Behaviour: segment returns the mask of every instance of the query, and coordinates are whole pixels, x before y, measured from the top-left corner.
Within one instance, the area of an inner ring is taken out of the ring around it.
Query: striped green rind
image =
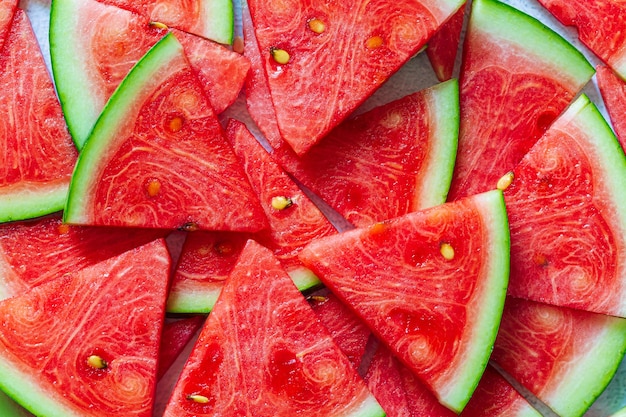
[[[232,44],[234,31],[234,17],[233,0],[213,0],[211,1],[204,1],[205,12],[206,30],[204,34],[207,38],[223,44]]]
[[[33,218],[60,211],[64,208],[68,193],[69,181],[58,181],[50,184],[33,184],[31,188],[28,184],[19,184],[15,189],[10,192],[3,191],[0,195],[0,222],[6,222]]]
[[[584,85],[591,77],[595,71],[584,55],[558,34],[536,19],[508,5],[495,0],[473,0],[469,24],[475,30],[489,34],[496,42],[516,45],[539,63],[547,68],[553,68],[560,78],[568,77],[573,83]]]

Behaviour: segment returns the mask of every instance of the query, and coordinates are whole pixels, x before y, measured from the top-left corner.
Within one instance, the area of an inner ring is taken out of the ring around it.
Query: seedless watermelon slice
[[[495,188],[499,178],[514,167],[560,113],[564,110],[593,75],[593,68],[579,51],[557,34],[535,19],[507,5],[494,0],[473,1],[465,40],[462,65],[460,94],[461,112],[458,155],[449,195],[450,200]]]
[[[444,21],[461,6],[463,0],[430,1],[389,1],[373,3],[365,1],[347,2],[332,2],[318,1],[279,3],[268,0],[249,0],[249,7],[268,85],[279,128],[283,138],[298,155],[302,155],[345,118],[420,49]]]
[[[0,302],[0,314],[3,324],[0,330],[0,387],[33,413],[52,417],[117,415],[134,416],[150,416],[156,379],[158,347],[163,318],[170,258],[164,241],[158,240],[72,274],[66,275],[35,288],[26,293]]]
[[[459,49],[466,8],[465,3],[448,21],[444,23],[428,42],[426,53],[438,79],[443,82],[452,78]]]
[[[173,34],[168,34],[144,56],[124,80],[105,108],[81,153],[73,175],[70,193],[63,219],[68,223],[118,226],[249,231],[258,231],[266,226],[267,220],[235,154],[223,135],[221,127],[195,74],[184,55],[182,46]]]
[[[513,183],[505,192],[511,232],[511,278],[509,288],[509,295],[553,304],[626,317],[626,216],[626,157],[610,128],[595,106],[586,96],[582,95],[552,126],[527,154],[515,170]]]
[[[508,225],[501,192],[495,190],[459,201],[412,213],[387,221],[314,241],[301,252],[301,258],[335,294],[354,309],[381,341],[435,393],[441,403],[459,413],[466,404],[475,388],[486,365],[496,335],[508,280],[509,252]]]
[[[4,110],[0,127],[0,150],[2,163],[0,167],[0,222],[31,218],[61,210],[65,203],[72,171],[77,155],[71,141],[55,91],[28,17],[22,9],[17,9],[0,56],[0,107]]]
[[[498,336],[495,345],[492,359],[562,417],[582,416],[596,398],[609,383],[626,351],[626,319],[543,304],[520,299],[509,298],[506,303]]]
[[[623,117],[626,112],[626,82],[617,75],[611,68],[602,65],[596,66],[596,76],[597,84],[603,98],[605,106],[610,118],[615,133],[623,149],[626,149],[626,118]]]
[[[202,331],[177,383],[163,417],[206,416],[218,414],[225,416],[258,415],[263,416],[385,416],[383,412],[345,356],[335,344],[271,251],[250,240],[244,249],[237,265],[227,280],[222,292]]]

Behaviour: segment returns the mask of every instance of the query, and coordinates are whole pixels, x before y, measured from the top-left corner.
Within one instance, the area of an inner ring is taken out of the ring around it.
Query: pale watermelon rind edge
[[[502,192],[498,190],[493,190],[470,197],[476,202],[482,216],[484,226],[489,227],[489,239],[486,250],[489,256],[484,258],[489,260],[481,286],[482,290],[478,296],[473,296],[471,301],[478,316],[474,321],[475,325],[471,328],[471,345],[459,359],[461,363],[456,367],[457,371],[452,375],[448,375],[446,385],[440,389],[439,401],[455,412],[460,413],[470,399],[477,386],[488,363],[500,324],[508,287],[510,260],[510,239],[508,218]]]
[[[89,224],[88,208],[89,193],[96,180],[95,175],[97,169],[107,162],[101,156],[106,154],[107,148],[115,141],[115,137],[120,125],[120,120],[129,119],[128,110],[131,105],[144,97],[137,93],[145,88],[145,85],[153,81],[162,69],[167,68],[172,59],[183,54],[182,46],[173,34],[169,33],[153,46],[131,70],[110,98],[97,121],[78,158],[70,184],[69,193],[63,219],[66,223],[75,224]]]
[[[592,349],[586,352],[584,356],[577,358],[575,362],[576,366],[572,368],[561,378],[562,382],[549,393],[540,392],[536,394],[558,414],[563,417],[571,417],[582,416],[591,406],[608,385],[615,374],[626,352],[626,319],[617,317],[606,316],[613,323],[608,323],[603,332],[589,340],[588,344],[593,344]]]
[[[375,398],[370,392],[353,412],[346,413],[344,417],[385,417],[386,413],[384,410]]]
[[[34,184],[32,191],[22,189],[18,189],[13,192],[0,194],[0,222],[6,222],[31,219],[63,210],[68,195],[69,181],[55,182],[51,184]]]
[[[209,39],[219,43],[228,45],[232,44],[234,36],[234,6],[232,0],[213,0],[203,2],[205,9],[205,20],[207,24],[207,31],[205,35]],[[214,17],[219,16],[219,18]]]
[[[432,116],[434,127],[430,133],[433,143],[432,150],[421,169],[426,171],[423,177],[424,186],[419,196],[415,196],[417,201],[416,208],[422,209],[438,205],[446,201],[453,174],[458,146],[458,139],[460,119],[459,88],[458,80],[453,79],[438,84],[428,90],[428,96],[427,101],[431,104],[428,111]]]
[[[591,78],[595,72],[594,68],[582,53],[561,36],[538,20],[507,4],[494,0],[473,0],[469,22],[468,31],[477,29],[484,33],[488,33],[500,43],[504,42],[514,44],[523,49],[525,53],[549,67],[560,70],[553,77],[565,78],[582,88]]]

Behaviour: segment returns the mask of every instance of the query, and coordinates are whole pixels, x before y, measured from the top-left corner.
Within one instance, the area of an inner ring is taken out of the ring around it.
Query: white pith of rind
[[[233,40],[234,26],[234,17],[233,2],[230,0],[212,0],[212,1],[203,1],[204,8],[203,10],[205,26],[206,27],[204,35],[208,38],[222,44],[231,44]]]
[[[10,186],[0,193],[0,222],[4,222],[27,219],[41,216],[62,210],[65,205],[68,193],[69,181],[57,181],[47,184],[37,183],[33,183],[31,188],[27,182],[18,183],[14,187]]]

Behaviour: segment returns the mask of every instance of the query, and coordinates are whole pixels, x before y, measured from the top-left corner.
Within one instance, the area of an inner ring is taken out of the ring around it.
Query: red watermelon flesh
[[[564,417],[581,416],[604,389],[617,369],[626,348],[626,319],[578,310],[570,309],[519,299],[507,298],[500,328],[492,356],[494,361],[559,415]]]
[[[2,49],[5,40],[8,35],[13,19],[17,9],[18,4],[18,0],[7,0],[0,2],[0,50]]]
[[[620,74],[621,78],[626,79],[626,30],[626,6],[622,0],[593,0],[577,1],[555,0],[538,0],[542,5],[564,25],[573,27],[577,30],[579,39],[593,52],[607,64]]]
[[[0,56],[0,105],[4,113],[0,127],[0,148],[2,152],[0,171],[0,221],[17,220],[34,217],[58,211],[63,207],[77,155],[71,141],[55,91],[29,20],[25,12],[17,9]]]
[[[444,23],[428,42],[426,53],[431,64],[439,81],[443,82],[452,78],[458,53],[465,14],[466,4],[464,4],[448,21]]]
[[[63,224],[59,216],[55,215],[30,221],[3,224],[0,228],[0,300],[15,295],[34,287],[104,260],[163,236],[163,231],[153,230],[83,227]]]
[[[596,66],[596,78],[598,87],[600,91],[614,130],[619,141],[623,149],[626,149],[626,119],[623,114],[626,114],[626,82],[621,79],[612,69],[603,65]]]
[[[205,320],[204,316],[198,315],[194,316],[176,319],[166,320],[164,324],[160,342],[157,380],[160,380],[169,369],[193,337],[201,328]]]
[[[312,416],[385,415],[382,411],[374,413],[378,406],[367,390],[364,383],[321,324],[271,251],[250,240],[246,246],[237,265],[229,277],[217,302],[207,321],[175,387],[164,416],[206,416],[219,414],[224,416],[259,415],[286,416]]]
[[[317,1],[278,3],[267,0],[253,0],[248,3],[271,97],[281,135],[299,156],[304,154],[333,128],[344,119],[420,49],[445,20],[459,8],[463,1],[400,1],[371,3],[362,1],[352,2],[327,2]],[[274,59],[276,51],[288,53],[288,59]]]
[[[513,184],[504,192],[509,216],[511,235],[511,277],[509,288],[509,295],[553,304],[626,317],[626,284],[624,280],[626,264],[626,252],[623,190],[626,186],[626,158],[612,131],[594,105],[583,95],[561,116],[527,154],[515,170]]]
[[[328,288],[355,311],[381,341],[435,393],[440,402],[459,413],[468,400],[484,369],[497,328],[508,276],[508,231],[505,212],[499,190],[463,200],[412,213],[374,225],[315,240],[300,253],[301,260],[313,270]]]
[[[170,258],[164,240],[158,240],[74,273],[68,274],[0,303],[0,313],[4,325],[0,329],[0,387],[15,399],[37,415],[90,416],[114,415],[135,416],[151,416],[157,369],[157,357],[164,312]],[[93,355],[107,362],[103,369],[88,365],[88,358]]]
[[[495,188],[499,178],[514,168],[521,159],[593,75],[593,69],[579,52],[559,36],[534,19],[502,3],[491,0],[480,0],[473,3],[464,44],[460,90],[461,116],[457,160],[448,198],[452,200]]]

